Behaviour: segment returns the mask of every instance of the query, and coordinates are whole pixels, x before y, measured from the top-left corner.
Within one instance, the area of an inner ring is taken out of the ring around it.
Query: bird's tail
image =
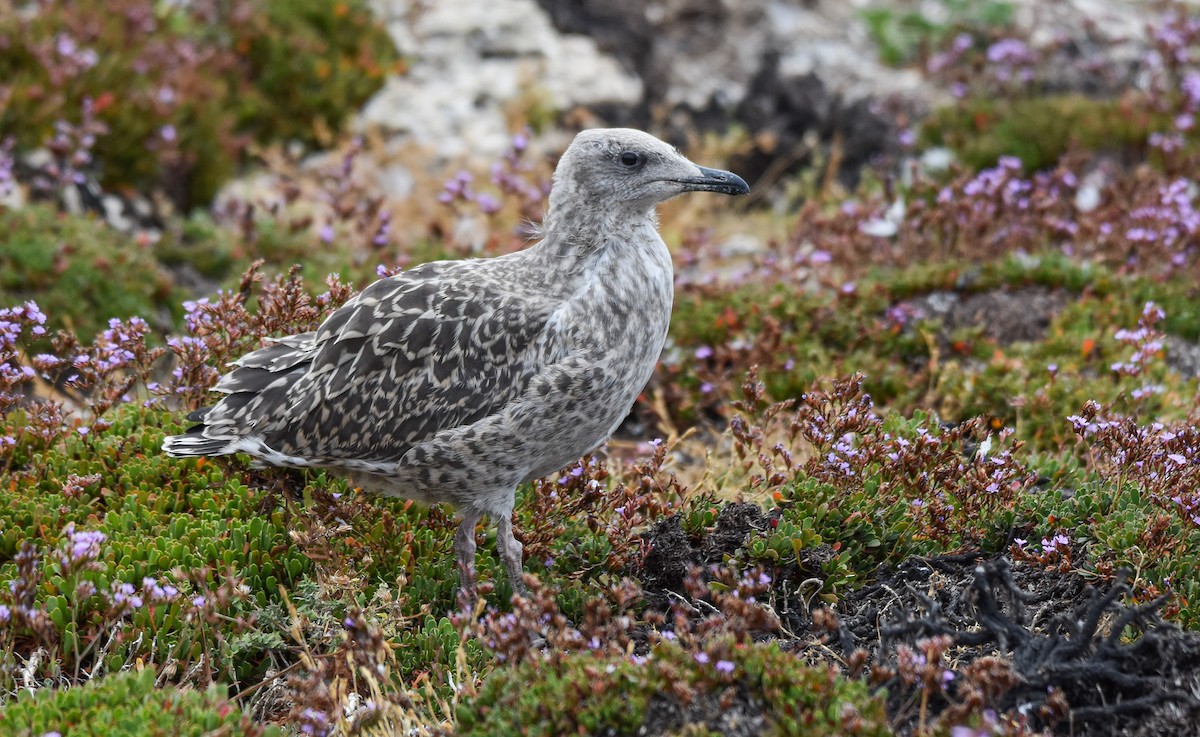
[[[162,446],[162,450],[172,457],[193,457],[227,455],[237,452],[236,443],[227,439],[220,439],[208,438],[198,434],[194,435],[183,435],[169,436],[164,439]]]
[[[251,455],[270,454],[279,455],[270,449],[252,430],[260,420],[271,415],[272,409],[285,401],[288,389],[306,371],[313,349],[313,333],[304,333],[272,341],[266,346],[244,356],[234,363],[235,369],[222,377],[213,390],[226,395],[216,405],[192,411],[186,418],[196,423],[183,434],[165,438],[161,450],[174,457],[218,456],[243,452]]]
[[[212,408],[207,407],[188,414],[187,419],[202,423],[192,426],[184,434],[165,437],[161,449],[171,457],[190,457],[228,455],[237,452],[237,438],[220,438],[205,436],[204,431],[206,427],[202,422]]]

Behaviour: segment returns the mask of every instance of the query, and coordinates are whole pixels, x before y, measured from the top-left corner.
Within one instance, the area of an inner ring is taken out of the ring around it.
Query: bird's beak
[[[748,194],[750,189],[745,180],[729,171],[714,169],[701,166],[697,166],[702,176],[676,180],[679,184],[683,185],[684,191],[708,191],[731,195],[739,195]]]

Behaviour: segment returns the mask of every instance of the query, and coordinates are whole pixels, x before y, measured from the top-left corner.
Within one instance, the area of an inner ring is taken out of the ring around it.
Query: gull
[[[667,337],[673,298],[672,258],[658,231],[656,205],[686,192],[749,193],[747,182],[730,172],[698,166],[652,135],[632,129],[591,129],[578,133],[557,164],[540,240],[526,249],[499,257],[426,263],[375,282],[330,315],[316,331],[279,338],[237,360],[215,386],[222,399],[187,416],[199,424],[164,440],[163,451],[175,457],[245,454],[264,465],[333,469],[368,492],[454,506],[462,518],[453,539],[464,602],[475,600],[476,526],[485,514],[497,524],[497,550],[514,593],[524,594],[522,546],[512,532],[516,487],[568,466],[606,441],[624,419],[654,371]]]

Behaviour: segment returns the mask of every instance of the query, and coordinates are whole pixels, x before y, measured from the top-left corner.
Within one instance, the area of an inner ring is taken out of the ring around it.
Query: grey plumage
[[[521,591],[521,547],[511,533],[515,487],[564,467],[609,438],[651,376],[665,341],[674,294],[671,257],[657,231],[656,204],[686,191],[748,192],[747,184],[734,174],[693,165],[671,147],[646,133],[627,129],[600,129],[581,132],[564,154],[556,170],[541,242],[500,258],[428,263],[372,284],[329,317],[316,332],[285,337],[241,358],[214,388],[227,396],[190,416],[202,424],[164,441],[163,450],[176,457],[244,452],[269,465],[330,468],[346,473],[367,490],[424,501],[453,503],[463,515],[455,543],[464,590],[473,592],[474,529],[483,513],[497,519],[499,552],[515,590]]]

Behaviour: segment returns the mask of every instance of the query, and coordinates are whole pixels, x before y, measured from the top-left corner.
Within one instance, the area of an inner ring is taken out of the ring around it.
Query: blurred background
[[[325,249],[333,241],[360,260],[396,262],[421,251],[416,242],[435,238],[475,250],[497,246],[514,217],[537,219],[555,154],[584,126],[630,126],[648,129],[700,158],[733,168],[755,186],[748,210],[787,216],[818,196],[853,193],[864,179],[885,186],[920,171],[979,170],[1010,154],[1028,171],[1049,169],[1070,151],[1102,154],[1105,163],[1155,156],[1180,171],[1191,134],[1188,47],[1193,32],[1186,5],[1116,0],[763,1],[563,2],[524,0],[359,1],[207,0],[203,1],[7,2],[0,11],[0,117],[7,212],[40,202],[73,214],[93,213],[117,229],[140,236],[172,274],[166,280],[194,288],[213,285],[233,266],[228,254],[253,244],[222,242],[221,230],[240,224],[282,231],[260,256],[283,263],[269,248]],[[787,235],[788,224],[766,218],[738,233],[720,234],[750,252]],[[445,185],[461,170],[471,185]],[[290,237],[302,229],[313,238],[302,244]]]
[[[299,263],[305,288],[320,290],[328,273],[358,287],[390,269],[435,258],[502,253],[523,246],[542,212],[556,158],[579,128],[595,126],[642,127],[677,145],[695,160],[735,170],[752,184],[752,196],[734,202],[688,197],[662,208],[663,232],[675,255],[680,288],[725,290],[753,281],[854,293],[856,282],[878,268],[990,263],[1041,253],[1159,279],[1196,272],[1199,217],[1193,208],[1200,84],[1200,18],[1192,4],[1145,0],[702,1],[368,0],[115,0],[108,2],[4,2],[0,16],[0,225],[13,236],[0,244],[0,297],[12,304],[36,298],[53,328],[69,327],[87,339],[114,317],[142,316],[160,335],[181,326],[186,302],[232,287],[254,261],[270,276]],[[1062,301],[1011,299],[1001,295],[984,306],[891,302],[894,327],[927,317],[958,327],[982,324],[1003,338],[1023,322],[1048,325]],[[1185,368],[1197,363],[1190,345],[1181,343],[1170,359]]]

